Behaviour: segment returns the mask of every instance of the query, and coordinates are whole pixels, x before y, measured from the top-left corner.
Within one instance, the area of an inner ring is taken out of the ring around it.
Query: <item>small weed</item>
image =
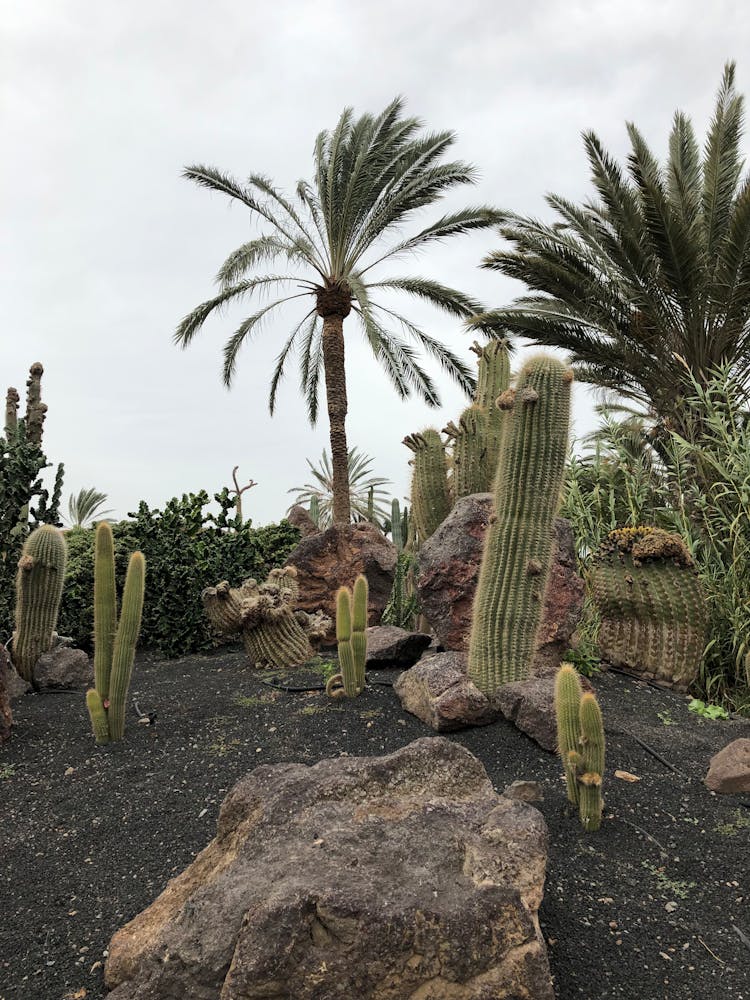
[[[319,674],[323,680],[327,682],[331,677],[339,671],[339,666],[335,661],[327,660],[323,660],[320,656],[316,656],[313,660],[309,661],[304,665],[303,669],[315,674]]]
[[[741,830],[750,827],[750,818],[744,814],[739,810],[735,810],[736,819],[732,822],[719,825],[715,828],[715,832],[723,836],[733,836]]]
[[[16,771],[16,766],[12,764],[4,764],[0,769],[0,780],[9,779],[15,775]]]
[[[207,751],[209,755],[222,757],[232,752],[241,745],[240,739],[234,739],[227,742],[222,734],[214,743],[209,746]]]
[[[253,708],[273,703],[277,699],[273,693],[264,694],[249,696],[242,696],[238,695],[233,698],[233,703],[239,707],[246,708]]]
[[[707,703],[699,699],[693,698],[688,705],[688,710],[704,718],[715,720],[725,720],[729,718],[729,714],[722,706],[715,704]]]
[[[360,718],[364,720],[379,718],[382,714],[382,709],[373,709],[371,710],[367,710],[360,713]]]
[[[672,880],[668,878],[663,867],[658,867],[643,860],[642,865],[658,882],[659,888],[662,892],[671,896],[686,899],[692,889],[696,888],[696,883],[677,880]]]
[[[676,720],[672,719],[670,712],[667,710],[657,713],[657,718],[661,721],[664,726],[670,726],[678,724]]]
[[[304,716],[313,716],[319,714],[330,712],[338,712],[343,711],[343,707],[341,706],[330,704],[326,704],[324,705],[308,705],[298,711],[297,714]]]

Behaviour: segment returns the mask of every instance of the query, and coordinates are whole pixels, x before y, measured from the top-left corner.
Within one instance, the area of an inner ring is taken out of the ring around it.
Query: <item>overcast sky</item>
[[[91,485],[107,493],[122,517],[142,499],[159,507],[172,495],[228,485],[233,465],[260,484],[245,496],[245,510],[258,524],[280,519],[289,502],[286,491],[308,479],[305,457],[318,458],[327,441],[327,422],[308,427],[293,366],[272,419],[267,412],[267,389],[275,357],[290,326],[283,316],[243,351],[231,392],[220,381],[221,346],[246,313],[241,308],[211,320],[187,351],[176,349],[171,338],[179,318],[213,293],[213,276],[228,252],[255,233],[246,210],[179,177],[184,165],[203,161],[236,175],[263,172],[288,192],[299,177],[310,177],[314,137],[335,124],[344,105],[377,113],[398,93],[429,127],[457,131],[456,155],[478,165],[481,181],[452,199],[450,204],[490,203],[524,213],[545,215],[545,191],[580,200],[590,192],[580,132],[592,127],[618,157],[626,152],[624,122],[634,120],[662,156],[673,111],[682,107],[703,134],[726,59],[737,58],[739,90],[750,89],[750,5],[740,0],[584,0],[495,0],[261,1],[253,0],[0,0],[0,115],[3,154],[0,163],[0,386],[23,386],[30,363],[43,361],[47,456],[66,465],[65,495]],[[374,457],[376,473],[392,478],[395,496],[408,493],[408,452],[400,443],[406,433],[456,417],[466,401],[431,367],[444,401],[437,414],[416,402],[399,403],[350,319],[347,331],[350,442]],[[436,248],[403,268],[457,286],[492,307],[507,303],[522,289],[477,265],[499,238],[489,232]],[[471,336],[436,311],[420,306],[409,315],[470,359]],[[576,389],[575,433],[593,426],[590,397]]]

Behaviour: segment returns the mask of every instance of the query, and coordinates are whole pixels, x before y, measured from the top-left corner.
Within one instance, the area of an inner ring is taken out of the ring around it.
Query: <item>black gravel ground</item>
[[[415,718],[404,715],[390,687],[377,685],[354,701],[334,702],[319,693],[283,693],[265,686],[237,652],[172,661],[140,656],[132,691],[144,711],[157,710],[157,724],[143,727],[132,718],[124,742],[106,749],[94,746],[81,693],[31,695],[14,704],[17,727],[12,742],[0,751],[0,1000],[96,1000],[103,997],[102,965],[111,933],[149,904],[213,837],[220,802],[237,778],[256,765],[288,761],[314,762],[326,756],[382,754],[429,733]],[[498,791],[517,778],[537,779],[545,789],[542,809],[550,829],[549,870],[541,916],[559,1000],[611,998],[634,1000],[750,1000],[750,802],[710,794],[701,783],[711,755],[733,738],[750,735],[750,722],[711,722],[688,713],[684,698],[609,674],[594,679],[604,710],[608,741],[605,821],[599,833],[585,835],[568,811],[558,761],[506,723],[454,735],[483,762]],[[642,780],[632,784],[612,777],[615,769],[633,772]],[[634,740],[638,737],[675,767],[673,772]]]

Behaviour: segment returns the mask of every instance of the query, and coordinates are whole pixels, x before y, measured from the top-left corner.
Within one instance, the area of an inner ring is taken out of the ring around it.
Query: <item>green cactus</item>
[[[451,495],[454,502],[464,496],[489,491],[491,480],[488,476],[487,435],[488,415],[485,410],[477,406],[471,406],[464,411],[459,419],[458,427],[451,421],[444,430],[452,441],[452,460]]]
[[[397,498],[393,498],[392,502],[391,519],[391,530],[392,540],[398,552],[401,552],[403,548],[404,538],[402,530],[402,519],[399,502]]]
[[[337,605],[336,628],[339,662],[342,670],[330,678],[326,686],[326,692],[333,697],[355,697],[364,690],[366,677],[367,638],[368,588],[366,577],[359,575],[355,582],[353,592],[346,587],[340,588],[337,594]]]
[[[16,581],[16,628],[13,639],[12,659],[18,672],[28,683],[33,683],[33,669],[40,656],[51,648],[53,633],[56,625],[62,595],[67,554],[67,549],[63,533],[53,525],[42,525],[30,534],[26,540],[19,560]]]
[[[310,639],[324,637],[331,625],[331,620],[321,612],[310,615],[293,609],[299,593],[295,567],[272,570],[267,580],[259,585],[255,579],[248,579],[238,588],[231,588],[227,580],[203,591],[202,599],[208,618],[219,633],[227,635],[239,633],[249,657],[256,666],[285,669],[302,664],[313,657]]]
[[[486,535],[475,600],[469,647],[468,669],[470,678],[481,691],[491,698],[503,684],[526,678],[531,667],[547,578],[551,561],[554,518],[559,507],[567,449],[572,371],[551,355],[532,356],[521,372],[509,425],[503,439],[499,473],[496,478],[494,510]]]
[[[375,523],[374,500],[374,487],[371,486],[368,491],[367,519],[370,523]]]
[[[475,343],[472,348],[479,356],[479,366],[475,405],[487,413],[487,423],[485,435],[486,458],[483,490],[477,492],[491,491],[496,476],[502,445],[504,431],[508,422],[507,406],[498,402],[510,388],[510,360],[507,340],[493,340],[482,347]]]
[[[320,523],[320,508],[318,496],[314,494],[310,500],[309,515],[314,524],[319,527]]]
[[[597,636],[602,660],[686,691],[697,677],[706,640],[707,622],[706,600],[690,554],[680,536],[656,528],[644,527],[617,529],[609,534],[595,555],[587,582],[601,622]]]
[[[403,442],[414,453],[411,498],[411,513],[419,542],[423,542],[430,537],[447,516],[451,508],[451,503],[448,484],[448,467],[444,444],[437,430],[430,428],[423,432],[407,436]]]
[[[130,685],[137,641],[140,629],[145,589],[145,561],[141,552],[134,552],[130,557],[118,620],[114,566],[114,542],[110,524],[101,521],[96,528],[94,566],[94,663],[95,687],[87,692],[86,701],[96,742],[102,744],[122,739],[124,735],[127,697]]]
[[[368,602],[368,583],[366,577],[361,574],[355,580],[352,597],[352,629],[351,642],[355,666],[357,686],[360,691],[364,690],[365,685],[367,650]]]
[[[580,754],[580,706],[582,691],[579,675],[572,665],[563,663],[556,676],[554,697],[557,725],[557,736],[558,748],[565,771],[568,798],[573,804],[578,804],[578,788],[576,775]]]

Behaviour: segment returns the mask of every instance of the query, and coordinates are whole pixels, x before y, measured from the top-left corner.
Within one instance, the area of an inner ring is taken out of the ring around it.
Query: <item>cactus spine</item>
[[[414,452],[411,497],[411,512],[419,541],[423,542],[429,538],[449,513],[451,506],[448,484],[448,465],[444,446],[438,430],[430,428],[423,432],[407,436],[403,442],[408,448]]]
[[[603,806],[602,789],[605,761],[605,740],[602,713],[596,698],[592,693],[583,693],[577,673],[570,664],[563,664],[557,675],[555,685],[555,706],[556,710],[558,746],[564,765],[569,801],[578,805],[580,819],[585,831],[596,831],[600,828]]]
[[[601,622],[598,638],[601,655],[604,660],[683,690],[687,689],[697,676],[706,639],[707,617],[705,597],[688,550],[679,536],[651,527],[617,529],[607,536],[594,558],[588,582]]]
[[[353,592],[347,587],[341,587],[337,594],[336,630],[338,646],[338,653],[341,672],[331,677],[326,686],[326,692],[333,697],[355,697],[364,690],[366,677],[367,637],[366,631],[367,621],[368,587],[366,577],[359,575],[355,582]]]
[[[67,552],[64,536],[55,526],[42,525],[29,535],[24,544],[18,567],[16,582],[16,629],[13,640],[13,662],[20,675],[29,683],[33,683],[33,669],[39,657],[50,649],[58,615],[62,595]]]
[[[469,676],[484,694],[492,697],[503,683],[524,679],[530,670],[551,558],[554,518],[559,506],[567,448],[572,372],[553,356],[539,355],[528,360],[521,373],[509,425],[504,436],[499,471],[495,481],[494,511],[487,531],[475,600],[469,648]]]
[[[114,567],[114,545],[111,526],[103,521],[97,525],[95,541],[94,586],[95,653],[94,657],[95,687],[87,692],[86,701],[96,742],[102,744],[122,739],[124,734],[126,704],[141,621],[145,589],[145,561],[141,552],[134,552],[129,559],[119,618],[117,614],[116,591]]]

